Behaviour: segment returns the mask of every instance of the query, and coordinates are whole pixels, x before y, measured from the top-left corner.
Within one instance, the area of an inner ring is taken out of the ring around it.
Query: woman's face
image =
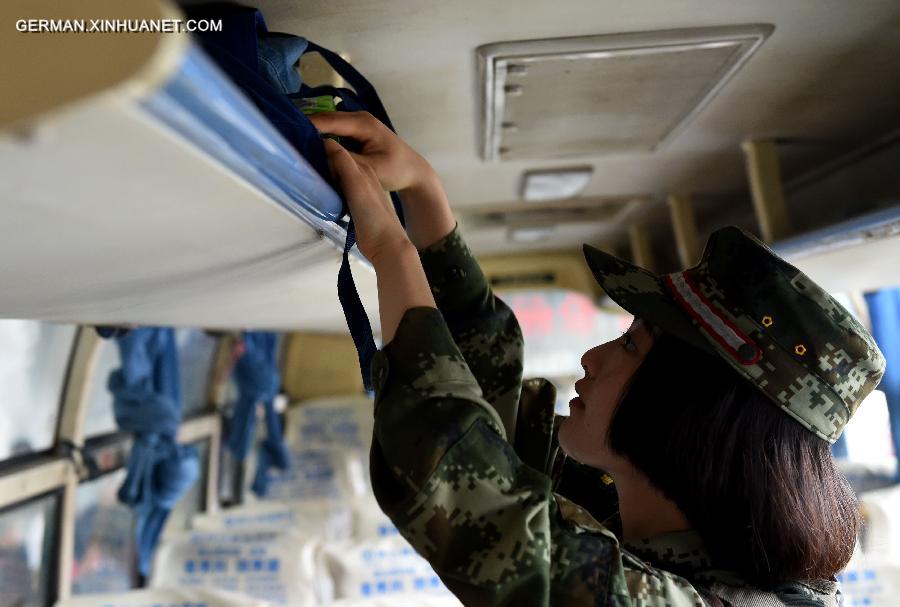
[[[628,331],[620,338],[598,346],[588,351],[582,356],[581,363],[586,376],[574,384],[577,395],[570,403],[570,415],[561,425],[558,436],[560,445],[567,454],[582,463],[612,472],[622,468],[625,460],[610,450],[607,441],[607,433],[616,407],[622,398],[632,376],[641,364],[651,347],[654,337],[645,324],[639,319],[635,319]]]

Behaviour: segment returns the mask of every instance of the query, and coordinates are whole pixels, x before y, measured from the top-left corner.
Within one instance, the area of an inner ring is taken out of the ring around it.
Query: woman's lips
[[[584,403],[581,399],[580,397],[576,397],[571,400],[570,400],[569,404],[570,408],[579,408],[583,409],[585,407]]]

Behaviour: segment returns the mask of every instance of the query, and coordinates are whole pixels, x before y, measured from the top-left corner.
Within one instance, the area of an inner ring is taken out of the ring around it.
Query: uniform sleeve
[[[683,603],[679,582],[658,572],[627,566],[615,535],[597,523],[586,510],[553,493],[551,477],[522,462],[508,441],[494,409],[488,404],[438,310],[420,307],[406,312],[391,343],[378,353],[372,366],[376,385],[375,426],[371,460],[373,489],[381,507],[416,550],[426,557],[447,586],[468,607],[511,605],[526,607],[598,605],[703,605],[692,601]],[[660,601],[635,602],[632,591],[642,598],[660,597]]]
[[[514,439],[523,365],[523,341],[520,327],[510,308],[493,294],[487,279],[456,227],[448,236],[419,253],[422,263],[438,308],[442,313],[452,336],[476,381],[482,389],[484,399],[497,411],[510,441]]]

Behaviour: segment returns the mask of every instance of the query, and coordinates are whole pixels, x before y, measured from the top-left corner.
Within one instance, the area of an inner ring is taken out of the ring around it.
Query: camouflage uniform
[[[695,532],[679,532],[624,545],[617,537],[617,506],[612,480],[602,472],[578,464],[561,454],[555,437],[559,419],[554,416],[555,389],[544,380],[522,381],[522,335],[511,310],[493,295],[486,279],[456,230],[420,255],[439,309],[415,308],[405,313],[394,338],[373,360],[372,373],[376,387],[375,424],[370,471],[377,500],[405,537],[430,562],[446,584],[467,606],[512,605],[518,606],[581,605],[637,606],[772,605],[837,605],[835,583],[826,581],[816,585],[793,584],[774,593],[748,588],[735,573],[715,569]]]

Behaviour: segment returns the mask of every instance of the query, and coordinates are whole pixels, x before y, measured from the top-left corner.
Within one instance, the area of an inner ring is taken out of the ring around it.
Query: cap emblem
[[[707,299],[700,291],[686,272],[678,272],[664,277],[666,283],[677,300],[698,323],[703,330],[729,354],[742,365],[752,365],[758,362],[761,356],[761,351],[758,346],[729,320],[716,304]]]

